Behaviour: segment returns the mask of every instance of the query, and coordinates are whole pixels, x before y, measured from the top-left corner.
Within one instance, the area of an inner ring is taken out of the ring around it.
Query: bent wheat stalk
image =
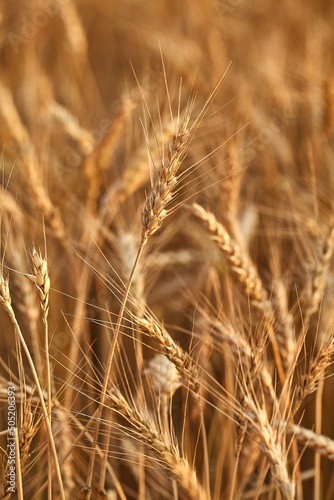
[[[27,275],[28,278],[35,283],[37,296],[38,296],[42,314],[42,320],[44,325],[45,359],[45,370],[47,385],[47,407],[50,425],[51,425],[52,398],[51,381],[51,371],[49,349],[49,329],[48,322],[49,302],[50,280],[48,270],[47,260],[41,256],[41,254],[33,247],[31,255],[31,259],[33,266],[33,276]],[[48,445],[48,451],[49,455],[48,466],[48,498],[52,499],[52,469],[50,443]]]
[[[122,301],[115,328],[113,343],[109,353],[96,417],[96,421],[93,436],[93,450],[91,455],[88,469],[87,480],[86,499],[90,500],[97,443],[102,413],[105,403],[112,365],[118,338],[134,275],[144,247],[148,240],[149,236],[155,233],[161,226],[168,214],[166,208],[173,197],[173,189],[177,183],[177,173],[186,154],[191,134],[191,130],[189,126],[190,117],[187,112],[181,123],[179,128],[169,146],[168,156],[166,162],[162,161],[160,167],[153,172],[151,184],[152,184],[151,194],[147,197],[142,216],[142,228],[141,241]]]

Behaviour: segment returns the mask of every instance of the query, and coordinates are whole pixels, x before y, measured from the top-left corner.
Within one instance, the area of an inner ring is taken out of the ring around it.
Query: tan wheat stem
[[[121,232],[117,238],[119,247],[119,251],[123,266],[125,276],[129,276],[131,273],[131,268],[132,264],[135,260],[137,249],[137,240],[132,232]],[[144,309],[144,306],[146,302],[145,293],[145,285],[142,267],[138,261],[131,285],[131,295],[134,295],[137,299],[130,305],[136,309],[138,315],[140,315]],[[137,338],[134,345],[136,360],[136,369],[139,375],[143,368],[143,357],[141,336],[141,332],[137,332]],[[106,452],[101,458],[99,490],[103,490],[106,471],[106,464],[108,457]],[[111,426],[108,426],[104,435],[105,444],[105,448],[107,451],[109,440],[110,440]],[[139,383],[137,391],[137,399],[143,398],[142,384]],[[144,464],[145,458],[144,453],[141,458],[142,475],[144,478],[145,469]],[[145,487],[145,482],[143,479],[140,483],[140,487],[143,491]]]
[[[45,187],[40,175],[38,161],[35,149],[28,132],[21,120],[12,95],[0,80],[0,115],[5,122],[10,133],[14,140],[21,157],[17,160],[23,165],[23,169],[27,172],[29,180],[29,185],[38,206],[66,252],[70,253],[69,239],[67,237],[63,220],[60,212],[58,208],[54,206]]]
[[[323,417],[322,412],[324,385],[324,379],[322,378],[319,382],[316,395],[315,410],[315,429],[317,434],[321,434],[322,430],[322,421]],[[314,458],[315,477],[314,490],[314,500],[321,500],[321,485],[322,481],[321,458],[321,454],[316,454]]]
[[[89,213],[97,214],[97,204],[100,192],[100,188],[103,171],[107,168],[114,153],[117,145],[124,131],[124,128],[130,115],[136,104],[136,100],[125,96],[118,107],[108,128],[101,142],[88,154],[82,160],[81,168],[87,181],[87,192],[86,207]]]
[[[110,382],[110,378],[112,363],[117,345],[121,324],[126,307],[131,286],[136,268],[142,254],[145,243],[143,240],[139,248],[128,282],[122,301],[120,309],[115,327],[112,347],[109,352],[102,388],[100,394],[99,405],[97,412],[94,431],[93,434],[93,448],[90,459],[87,477],[87,500],[90,500],[93,475],[97,443],[102,413],[107,393],[108,386]]]

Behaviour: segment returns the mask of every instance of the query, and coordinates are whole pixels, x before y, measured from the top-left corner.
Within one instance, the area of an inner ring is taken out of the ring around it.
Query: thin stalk
[[[16,468],[16,477],[17,499],[20,500],[24,500],[23,491],[22,479],[21,462],[20,457],[19,436],[18,429],[16,426],[15,431],[15,438]]]
[[[90,459],[87,477],[87,489],[86,500],[90,500],[93,475],[96,454],[98,437],[103,409],[105,402],[107,390],[111,372],[112,362],[114,356],[120,330],[131,287],[136,269],[145,245],[147,241],[147,238],[143,237],[140,244],[137,254],[128,282],[123,298],[118,316],[114,334],[114,340],[111,348],[109,352],[105,374],[100,396],[99,405],[96,415],[96,419],[93,437],[92,453]]]
[[[47,391],[47,409],[50,426],[51,426],[52,399],[51,378],[51,372],[49,352],[49,333],[47,317],[44,313],[43,315],[44,330],[45,342],[45,351],[46,369]],[[48,442],[48,500],[52,500],[52,452],[50,446],[50,442]]]
[[[322,402],[324,386],[324,379],[322,378],[319,382],[319,384],[316,396],[315,409],[315,432],[320,435],[322,432]],[[315,472],[314,479],[314,500],[321,500],[321,453],[315,453],[315,464],[314,468]]]

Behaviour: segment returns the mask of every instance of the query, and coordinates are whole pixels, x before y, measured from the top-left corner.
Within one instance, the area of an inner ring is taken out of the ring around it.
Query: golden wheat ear
[[[151,179],[152,186],[150,195],[146,197],[146,201],[142,216],[142,239],[146,242],[149,236],[155,233],[161,226],[164,220],[167,216],[167,207],[173,198],[173,189],[177,183],[177,174],[181,164],[185,157],[187,151],[190,135],[189,123],[190,117],[186,116],[182,122],[178,130],[169,144],[168,151],[168,155],[166,160],[162,159],[161,164],[158,168],[154,168]]]

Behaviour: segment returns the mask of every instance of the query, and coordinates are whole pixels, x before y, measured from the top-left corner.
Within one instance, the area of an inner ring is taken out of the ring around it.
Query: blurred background
[[[158,157],[156,141],[165,147],[173,133],[169,106],[175,116],[192,100],[196,118],[221,79],[211,106],[196,131],[185,166],[198,165],[189,173],[187,188],[180,192],[179,201],[191,197],[210,207],[236,236],[243,239],[270,293],[273,276],[282,278],[287,291],[287,308],[293,312],[296,329],[303,321],[297,304],[316,258],[317,245],[326,232],[333,212],[334,164],[334,3],[329,1],[219,0],[108,1],[104,0],[0,0],[0,48],[1,258],[6,276],[9,268],[23,273],[31,272],[29,260],[32,244],[46,252],[51,276],[50,316],[51,350],[54,361],[55,385],[59,390],[73,368],[81,366],[79,345],[100,367],[107,355],[102,323],[119,307],[117,286],[111,295],[96,274],[101,273],[110,285],[128,276],[140,236],[141,212],[150,180],[148,146],[153,159]],[[225,284],[218,290],[207,268],[214,269],[222,283],[226,270],[209,244],[205,244],[197,229],[184,209],[171,216],[160,236],[154,236],[140,271],[145,278],[137,283],[154,314],[179,327],[172,332],[186,349],[190,338],[181,334],[182,328],[191,332],[193,303],[204,293],[219,311]],[[42,335],[32,285],[18,273],[10,272],[12,302],[33,351]],[[331,267],[326,278],[327,289],[322,305],[312,321],[305,351],[310,351],[320,331],[332,328],[333,273]],[[333,382],[328,379],[323,400],[323,433],[334,438],[333,410]],[[6,365],[15,345],[8,318],[1,312],[0,354]],[[322,498],[328,500],[334,496],[333,462],[323,460]],[[304,407],[303,426],[314,427],[314,400]],[[79,454],[76,484],[84,481],[87,456]],[[306,452],[302,459],[302,471],[311,469],[314,458]],[[73,394],[68,396],[71,407],[80,411],[84,403]],[[313,498],[309,488],[314,479],[305,480],[304,499]],[[126,484],[130,473],[120,470],[121,480]],[[191,288],[191,298],[178,291]],[[243,305],[247,310],[247,299],[237,296]],[[33,480],[28,493],[37,491]],[[135,357],[129,345],[128,359]],[[96,390],[95,381],[89,390]]]

